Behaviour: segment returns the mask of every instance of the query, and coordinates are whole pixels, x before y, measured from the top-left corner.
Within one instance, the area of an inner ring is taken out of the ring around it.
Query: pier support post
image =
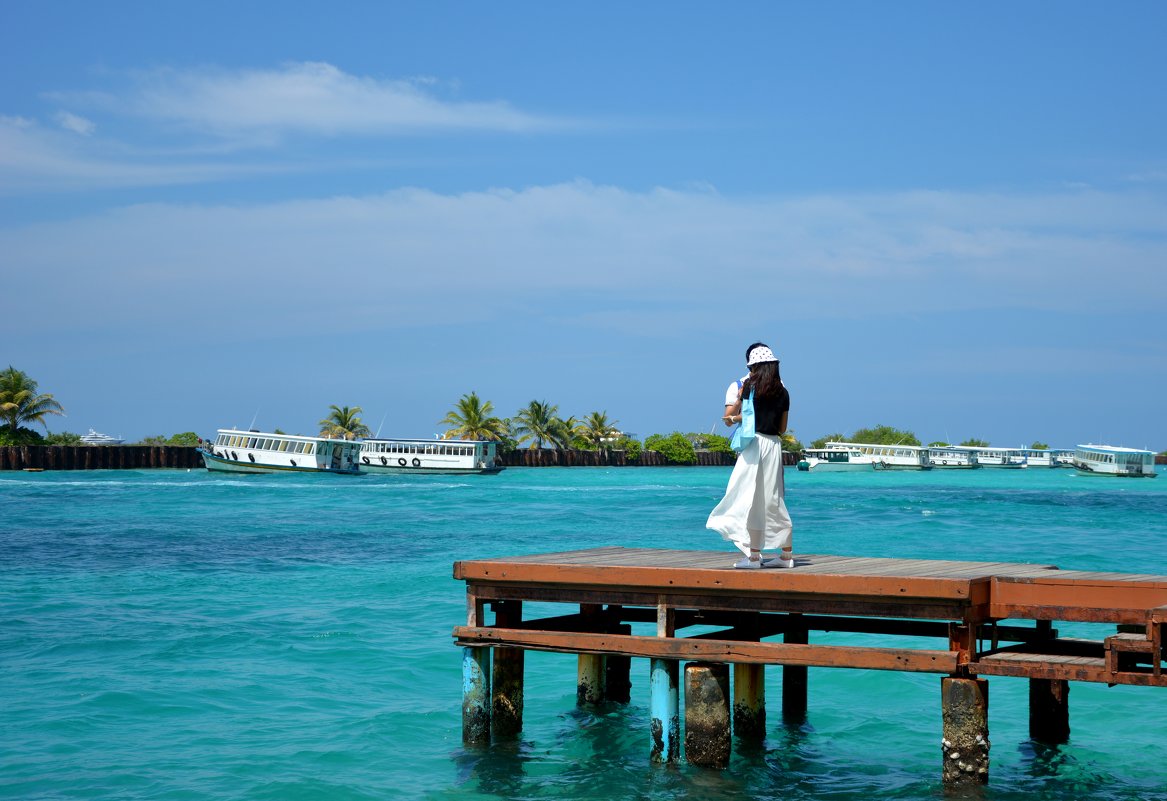
[[[606,661],[605,690],[606,700],[617,703],[629,703],[631,699],[631,686],[630,675],[631,657],[624,655],[608,654]],[[613,633],[624,635],[629,635],[633,632],[630,624],[620,624],[613,627]]]
[[[708,767],[725,768],[729,763],[731,746],[729,700],[729,673],[727,664],[694,662],[685,666],[685,757],[690,764]]]
[[[764,668],[762,664],[735,664],[733,680],[733,733],[741,739],[759,741],[765,738],[766,729]]]
[[[1068,698],[1070,688],[1068,680],[1029,679],[1029,729],[1030,737],[1037,741],[1053,745],[1062,744],[1068,741],[1070,733]]]
[[[988,734],[988,681],[983,679],[944,677],[942,681],[942,730],[943,782],[948,785],[984,784],[988,782],[990,744]]]
[[[495,740],[515,739],[522,730],[523,720],[525,651],[518,648],[496,648],[493,658],[492,683],[492,715],[491,722],[492,734]],[[494,604],[496,626],[513,627],[521,623],[522,611],[522,601],[503,601]]]
[[[490,648],[482,647],[465,647],[463,651],[463,701],[462,706],[463,740],[464,744],[485,744],[490,742],[491,694]]]
[[[664,659],[650,659],[650,720],[652,744],[650,757],[653,762],[664,763],[675,763],[679,756],[679,744],[680,728],[678,711],[679,707],[678,662]]]
[[[782,669],[782,704],[783,718],[790,722],[802,722],[806,717],[808,702],[808,667],[800,665],[784,665]],[[783,638],[785,644],[809,644],[809,634],[800,614],[791,614]]]
[[[579,654],[577,670],[577,703],[581,705],[601,703],[604,699],[605,673],[605,656],[596,654]]]

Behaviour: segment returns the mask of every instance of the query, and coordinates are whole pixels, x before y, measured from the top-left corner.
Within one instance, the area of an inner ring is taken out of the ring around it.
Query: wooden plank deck
[[[1088,654],[1066,655],[1056,635],[1040,628],[992,627],[999,619],[1147,624],[1148,639],[1158,636],[1157,608],[1167,606],[1167,576],[1058,570],[1055,565],[796,554],[794,569],[734,570],[735,552],[612,547],[455,562],[454,577],[467,583],[468,623],[454,630],[457,643],[556,651],[734,662],[830,666],[988,675],[1010,675],[1166,686],[1163,676],[1137,665],[1118,673],[1106,668],[1101,642]],[[888,636],[947,635],[946,649],[930,649],[765,642],[764,637],[800,627],[816,631],[877,631]],[[579,604],[581,613],[534,621],[509,620],[485,626],[484,604],[506,603],[514,609],[524,601]],[[631,636],[616,629],[626,621],[642,621],[657,619],[657,636]],[[671,626],[682,628],[695,622],[729,627],[726,631],[679,638]],[[978,652],[977,638],[992,630],[993,649]],[[997,638],[1023,642],[1014,648],[995,649]]]

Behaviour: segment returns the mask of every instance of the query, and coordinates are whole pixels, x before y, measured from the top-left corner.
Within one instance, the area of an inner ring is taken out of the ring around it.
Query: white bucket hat
[[[775,356],[772,350],[766,346],[761,346],[753,348],[750,353],[747,362],[747,366],[752,366],[756,364],[779,361]]]

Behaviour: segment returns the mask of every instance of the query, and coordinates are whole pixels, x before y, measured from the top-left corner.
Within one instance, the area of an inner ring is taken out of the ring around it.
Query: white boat
[[[1051,467],[1062,468],[1072,468],[1074,465],[1074,459],[1075,451],[1072,449],[1051,449],[1050,452],[1052,463]]]
[[[873,470],[873,459],[855,448],[833,447],[805,449],[804,456],[797,464],[797,469],[801,471],[826,472],[838,472],[869,471]]]
[[[928,448],[920,446],[871,444],[830,441],[826,443],[826,448],[842,448],[858,450],[862,454],[871,458],[874,470],[926,470],[931,468],[928,453]]]
[[[231,429],[219,429],[214,444],[198,449],[208,470],[238,473],[304,472],[324,472],[348,474],[358,474],[360,442],[352,441]]]
[[[1023,448],[1018,450],[1025,459],[1028,467],[1042,467],[1055,468],[1059,466],[1058,457],[1058,451],[1047,449],[1041,449]]]
[[[967,448],[952,446],[935,446],[928,449],[928,458],[933,469],[975,469],[981,467],[975,455]]]
[[[1078,446],[1075,451],[1074,466],[1080,473],[1089,475],[1123,477],[1156,477],[1154,462],[1155,455],[1153,451],[1109,446],[1088,444]]]
[[[1022,469],[1029,467],[1023,449],[1017,448],[977,447],[967,446],[968,450],[973,454],[980,465],[986,468]]]
[[[505,468],[497,462],[497,443],[490,441],[457,440],[395,439],[367,439],[360,441],[360,470],[371,473],[466,474],[495,474]]]
[[[87,434],[80,437],[81,444],[86,445],[116,445],[124,443],[124,439],[97,432],[91,428]]]

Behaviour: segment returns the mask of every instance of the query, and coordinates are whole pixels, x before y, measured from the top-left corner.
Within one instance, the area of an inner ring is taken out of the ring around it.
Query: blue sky
[[[632,433],[709,430],[718,423],[724,386],[741,372],[745,345],[760,339],[775,347],[793,399],[791,425],[802,440],[882,423],[912,430],[923,440],[979,438],[1003,445],[1091,442],[1167,449],[1162,410],[1167,371],[1167,48],[1167,7],[1159,3],[734,3],[346,3],[58,3],[6,4],[0,32],[0,361],[27,371],[68,410],[50,428],[140,436],[241,425],[310,433],[331,404],[358,405],[381,435],[429,436],[460,395],[475,390],[506,417],[536,398],[578,417],[600,409]]]

